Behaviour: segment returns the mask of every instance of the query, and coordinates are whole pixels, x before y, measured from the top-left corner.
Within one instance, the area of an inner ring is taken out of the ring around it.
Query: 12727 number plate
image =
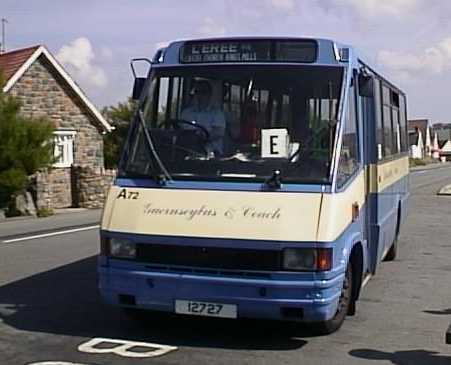
[[[175,303],[175,312],[180,314],[184,314],[204,316],[208,316],[226,318],[237,318],[237,307],[236,305],[216,303],[198,301],[176,300]]]

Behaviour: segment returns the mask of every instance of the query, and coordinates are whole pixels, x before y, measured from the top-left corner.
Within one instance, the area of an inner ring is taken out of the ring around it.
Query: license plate
[[[175,300],[175,312],[181,314],[185,314],[203,316],[208,316],[226,318],[237,318],[237,305],[206,302],[181,300]]]

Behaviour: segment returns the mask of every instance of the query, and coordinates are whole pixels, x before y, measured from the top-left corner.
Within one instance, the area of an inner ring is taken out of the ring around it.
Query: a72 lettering
[[[135,191],[131,191],[124,188],[125,189],[121,189],[121,190],[117,196],[116,199],[128,199],[137,200],[139,196],[139,192]]]

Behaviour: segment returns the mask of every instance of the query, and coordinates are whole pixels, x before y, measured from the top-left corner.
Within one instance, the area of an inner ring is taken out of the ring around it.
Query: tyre
[[[384,261],[393,261],[395,260],[397,256],[398,246],[398,236],[396,236],[392,245],[386,255],[384,259]]]
[[[400,225],[401,217],[400,215],[401,209],[399,206],[398,211],[397,221],[395,237],[391,247],[390,248],[386,255],[384,259],[384,261],[393,261],[396,259],[398,251],[398,240]]]
[[[319,334],[323,335],[330,334],[338,330],[344,322],[345,318],[349,311],[353,309],[352,294],[352,287],[353,277],[352,266],[350,262],[347,267],[342,289],[338,304],[337,311],[333,318],[327,321],[319,322],[314,324],[314,330]]]

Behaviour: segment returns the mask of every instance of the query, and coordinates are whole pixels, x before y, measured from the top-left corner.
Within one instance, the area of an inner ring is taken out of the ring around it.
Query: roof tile
[[[0,71],[2,71],[5,78],[5,82],[9,80],[20,68],[33,54],[40,46],[39,45],[16,50],[0,54]]]

